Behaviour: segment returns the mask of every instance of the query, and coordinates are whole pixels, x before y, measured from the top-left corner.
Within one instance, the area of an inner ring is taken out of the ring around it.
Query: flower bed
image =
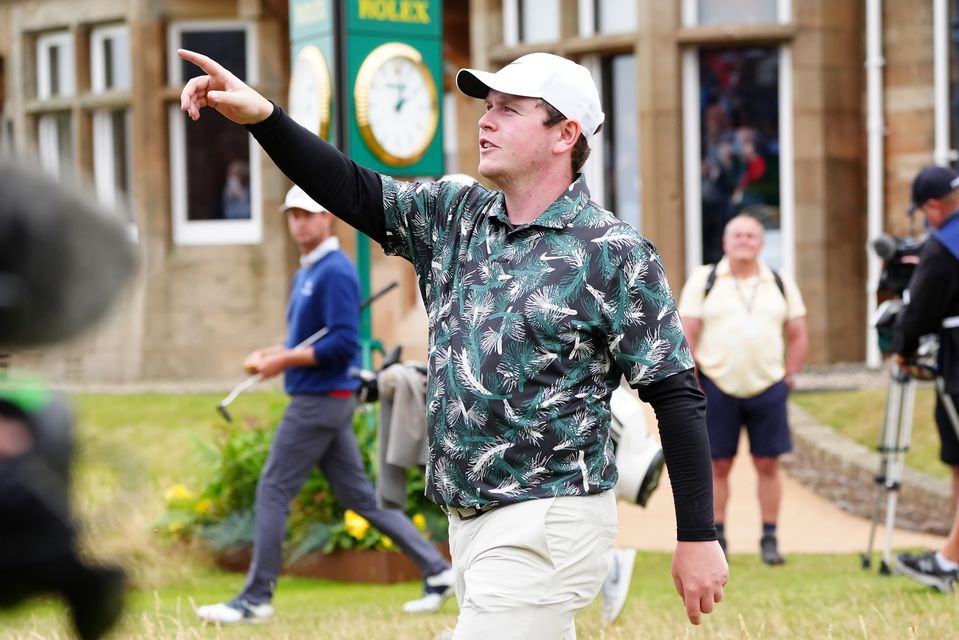
[[[205,485],[196,490],[178,484],[165,493],[167,510],[154,526],[159,533],[175,539],[186,540],[198,537],[205,539],[217,555],[252,545],[254,533],[253,510],[257,480],[265,463],[276,427],[251,420],[226,425],[213,446],[204,445],[212,472]],[[406,559],[396,548],[394,543],[358,514],[339,507],[325,477],[315,468],[300,493],[292,502],[286,537],[287,561],[291,569],[307,556],[315,553],[332,554],[339,550],[380,551],[397,559],[384,561],[391,565]],[[439,508],[424,497],[425,478],[419,470],[409,470],[407,477],[407,513],[418,529],[435,544],[447,540],[447,519]],[[367,474],[375,481],[376,408],[365,404],[355,413],[354,426]]]

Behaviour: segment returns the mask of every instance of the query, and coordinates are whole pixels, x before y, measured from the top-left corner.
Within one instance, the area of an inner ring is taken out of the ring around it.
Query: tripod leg
[[[889,499],[887,504],[885,542],[880,573],[887,575],[891,574],[891,561],[892,539],[895,526],[895,515],[898,495],[904,473],[905,463],[905,456],[910,446],[915,398],[915,381],[909,377],[903,384],[903,390],[898,419],[897,440],[890,462],[886,484],[889,494]]]
[[[879,469],[874,479],[876,483],[876,497],[871,521],[869,537],[866,550],[861,559],[863,569],[869,569],[871,565],[876,531],[880,520],[883,494],[887,492],[887,480],[891,455],[897,445],[899,425],[899,416],[903,393],[903,384],[894,371],[891,375],[888,388],[882,428],[878,444],[879,462]]]

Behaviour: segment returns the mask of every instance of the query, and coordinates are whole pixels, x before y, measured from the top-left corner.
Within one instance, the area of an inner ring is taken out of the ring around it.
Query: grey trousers
[[[278,428],[267,462],[258,482],[255,507],[255,537],[252,562],[240,597],[251,603],[260,604],[271,600],[282,565],[282,546],[291,501],[301,489],[314,465],[318,465],[327,479],[340,506],[355,511],[395,542],[414,562],[424,577],[439,573],[450,565],[421,534],[402,511],[378,508],[370,479],[364,470],[352,425],[355,400],[316,395],[297,395],[292,397]]]

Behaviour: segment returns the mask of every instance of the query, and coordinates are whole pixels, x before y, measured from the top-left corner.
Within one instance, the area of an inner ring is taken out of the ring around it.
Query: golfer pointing
[[[694,377],[691,357],[657,250],[636,231],[593,203],[580,170],[604,119],[595,85],[585,67],[550,54],[525,55],[496,73],[463,69],[456,78],[460,91],[484,101],[487,113],[479,120],[480,174],[500,188],[455,182],[405,183],[363,168],[294,122],[284,112],[206,56],[181,50],[179,56],[200,66],[207,75],[191,79],[182,92],[181,108],[196,120],[206,105],[248,128],[281,170],[319,203],[414,266],[428,315],[429,341],[427,408],[430,450],[426,493],[448,512],[455,588],[460,611],[454,638],[575,638],[574,615],[593,600],[603,581],[616,532],[615,463],[609,436],[609,398],[623,377],[656,412],[674,493],[678,540],[671,573],[694,625],[721,600],[729,572],[713,524],[711,472],[704,418],[705,402]]]

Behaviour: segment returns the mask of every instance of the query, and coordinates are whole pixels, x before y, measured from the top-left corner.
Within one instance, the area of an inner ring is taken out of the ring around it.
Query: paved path
[[[869,538],[870,520],[848,514],[784,474],[783,503],[779,526],[780,549],[784,554],[810,552],[819,553],[843,553],[864,551]],[[675,545],[675,522],[668,476],[664,473],[659,486],[646,508],[620,503],[619,512],[620,520],[617,546],[632,547],[643,550],[672,551]],[[730,553],[757,553],[761,524],[756,496],[756,479],[744,438],[733,468],[730,486],[731,493],[726,522],[726,534]],[[936,548],[944,541],[942,537],[899,529],[893,533],[893,548],[916,547]],[[879,526],[873,548],[882,551],[885,543],[884,527]],[[655,419],[648,408],[647,415],[651,430],[655,431]]]

